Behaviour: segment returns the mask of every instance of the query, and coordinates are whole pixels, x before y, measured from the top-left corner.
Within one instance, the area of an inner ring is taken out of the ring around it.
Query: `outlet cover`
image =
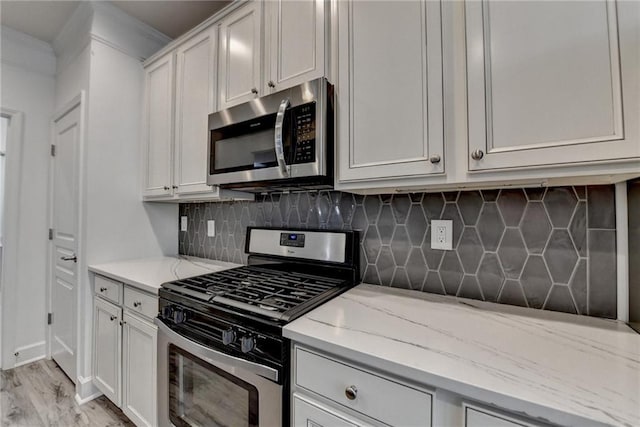
[[[207,223],[207,236],[210,237],[215,237],[215,220],[208,220]]]
[[[180,231],[184,232],[187,231],[188,216],[181,216],[180,221]]]
[[[452,250],[453,230],[453,220],[431,220],[431,249],[448,250]]]

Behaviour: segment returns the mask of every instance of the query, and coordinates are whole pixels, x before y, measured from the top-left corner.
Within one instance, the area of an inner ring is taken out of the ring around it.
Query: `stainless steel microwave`
[[[333,137],[334,101],[333,86],[323,77],[282,91],[255,99],[250,101],[209,115],[208,166],[207,184],[258,192],[274,190],[293,190],[333,188]]]

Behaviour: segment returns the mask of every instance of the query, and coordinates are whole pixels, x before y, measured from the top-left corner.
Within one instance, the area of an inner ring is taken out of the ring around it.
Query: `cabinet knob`
[[[127,322],[125,321],[121,321],[119,322],[120,326],[124,326]]]
[[[268,83],[268,86],[272,88],[275,88],[275,85],[273,81],[271,79]]]
[[[251,91],[253,94],[258,94],[258,90],[256,88],[252,88]]]
[[[483,150],[477,149],[471,153],[471,158],[474,160],[480,160],[483,158],[484,154]]]
[[[162,187],[165,189],[163,190],[170,190],[170,188],[171,187],[167,186]]]
[[[440,162],[441,160],[441,159],[440,155],[434,155],[429,158],[431,159],[429,159],[432,164],[436,164]]]
[[[357,389],[355,385],[349,385],[345,390],[345,394],[348,400],[355,400],[357,396]]]
[[[178,187],[177,185],[173,185],[172,187],[174,190],[179,188]]]
[[[133,304],[134,307],[139,307],[141,306],[141,302],[139,301],[135,301]]]
[[[102,293],[107,291],[107,288],[105,287],[101,287],[100,290],[101,294]]]
[[[118,316],[115,316],[111,315],[110,317],[110,321],[114,321],[117,317]]]

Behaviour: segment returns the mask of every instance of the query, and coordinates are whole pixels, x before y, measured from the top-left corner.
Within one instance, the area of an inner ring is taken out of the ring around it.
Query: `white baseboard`
[[[76,384],[76,392],[75,399],[78,404],[81,405],[90,401],[98,397],[103,394],[102,392],[97,389],[93,383],[93,377],[78,377]]]
[[[15,352],[19,354],[15,358],[14,368],[20,366],[28,364],[46,358],[46,342],[42,341],[33,344],[17,348],[16,348]]]

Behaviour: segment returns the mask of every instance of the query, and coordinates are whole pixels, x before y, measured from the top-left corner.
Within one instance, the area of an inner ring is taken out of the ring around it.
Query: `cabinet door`
[[[220,24],[219,85],[219,108],[223,109],[253,99],[258,96],[258,90],[261,86],[261,13],[262,1],[251,1],[223,19]]]
[[[100,389],[108,399],[112,401],[115,405],[120,406],[121,400],[121,375],[122,371],[121,360],[121,328],[120,324],[121,316],[121,308],[98,297],[94,297],[94,352],[93,369],[94,383],[98,389]]]
[[[145,81],[145,115],[143,123],[144,143],[143,159],[144,163],[144,179],[143,196],[155,196],[170,195],[172,191],[173,138],[174,78],[174,57],[171,53],[156,62],[146,69]]]
[[[265,3],[266,39],[269,43],[265,47],[267,70],[269,77],[265,83],[264,93],[279,91],[325,75],[325,36],[326,32],[325,5],[325,0],[293,1],[279,0]]]
[[[417,177],[444,172],[442,60],[440,1],[383,1],[351,0],[338,3],[339,27],[338,65],[338,144],[339,182],[347,182],[402,177]]]
[[[293,427],[351,427],[364,426],[365,424],[358,423],[354,420],[350,420],[336,410],[329,408],[298,395],[294,393],[293,398]]]
[[[217,26],[195,36],[177,48],[176,57],[177,66],[176,77],[176,113],[174,177],[175,193],[179,194],[211,192],[211,187],[206,185],[207,166],[208,116],[214,109],[215,95],[216,67],[215,63],[217,43]]]
[[[125,312],[123,316],[123,346],[122,350],[123,370],[123,398],[122,411],[138,426],[156,426],[157,413],[157,329],[155,325],[151,324]]]
[[[619,41],[616,2],[607,0],[579,1],[466,1],[466,29],[468,96],[469,170],[481,170],[564,164],[639,156],[640,150],[637,140],[624,140]],[[637,89],[637,68],[627,75],[634,80]],[[627,97],[637,99],[637,91],[630,90]],[[637,53],[626,58],[633,60]]]

